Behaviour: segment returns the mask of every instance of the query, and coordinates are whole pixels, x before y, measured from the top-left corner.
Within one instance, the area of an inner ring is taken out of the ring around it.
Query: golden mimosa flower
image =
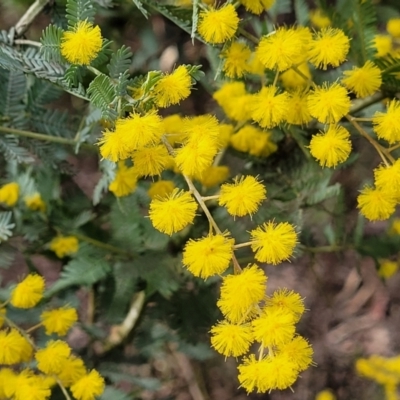
[[[40,193],[37,192],[27,197],[26,196],[24,200],[27,207],[32,210],[35,211],[45,212],[46,208],[46,204],[43,200],[40,194]]]
[[[400,38],[400,18],[392,18],[388,20],[386,27],[388,33],[392,36],[396,38]]]
[[[248,46],[243,43],[239,42],[233,42],[223,53],[222,51],[221,56],[224,60],[224,63],[222,69],[226,76],[232,78],[239,78],[243,76],[249,69],[248,61],[251,55],[251,51]]]
[[[53,239],[50,243],[50,249],[55,252],[58,258],[62,258],[69,255],[75,254],[79,248],[79,244],[78,239],[74,236],[63,236],[59,235]]]
[[[393,144],[400,141],[400,101],[396,100],[391,100],[387,105],[387,109],[386,113],[376,112],[372,120],[374,130],[377,134],[378,138],[386,140],[389,144]]]
[[[38,350],[35,354],[35,358],[37,362],[38,369],[46,374],[58,374],[62,369],[64,363],[71,353],[71,349],[67,343],[58,339],[57,341],[51,341],[47,342],[46,347]]]
[[[230,39],[235,35],[239,22],[239,18],[233,4],[228,4],[218,9],[212,8],[206,11],[200,12],[200,20],[198,26],[198,31],[205,41],[212,44],[222,43]]]
[[[378,188],[365,187],[361,192],[357,199],[358,203],[358,208],[360,209],[360,213],[368,219],[372,221],[383,220],[387,219],[394,213],[396,204],[396,200],[392,193]]]
[[[45,283],[44,278],[38,275],[34,274],[30,274],[16,286],[11,293],[10,303],[15,307],[20,308],[31,308],[35,306],[42,299],[45,287]]]
[[[172,162],[172,158],[169,154],[168,151],[164,145],[158,145],[154,146],[149,146],[141,148],[132,153],[132,158],[134,166],[133,168],[136,173],[138,177],[143,177],[160,175]]]
[[[9,330],[0,330],[0,364],[11,365],[19,363],[25,361],[25,362],[30,361],[33,351],[31,344],[15,329],[13,328]]]
[[[154,199],[158,197],[165,197],[169,194],[175,189],[175,185],[174,182],[167,180],[160,180],[151,184],[149,189],[148,190],[148,194],[151,199]]]
[[[264,11],[268,10],[274,5],[275,1],[276,0],[240,0],[241,3],[245,6],[246,10],[258,15],[262,13]]]
[[[94,369],[88,373],[71,386],[71,391],[75,399],[80,400],[95,400],[96,397],[101,395],[105,389],[105,385],[104,378]]]
[[[100,29],[98,26],[94,26],[87,21],[79,21],[75,27],[72,30],[64,32],[61,39],[61,53],[67,61],[73,64],[88,65],[96,58],[102,47],[103,42]]]
[[[138,180],[138,173],[135,168],[131,167],[127,167],[124,161],[120,161],[118,164],[118,169],[115,176],[114,180],[109,184],[109,189],[115,196],[120,197],[126,196],[132,193],[136,189]]]
[[[3,203],[10,207],[14,206],[17,203],[19,195],[19,187],[18,183],[14,182],[10,182],[10,183],[3,185],[0,189],[0,203]]]
[[[45,328],[46,334],[49,335],[55,333],[61,336],[65,336],[68,331],[76,322],[78,319],[78,317],[76,309],[69,307],[62,307],[57,309],[47,311],[43,311],[40,317],[43,325]]]

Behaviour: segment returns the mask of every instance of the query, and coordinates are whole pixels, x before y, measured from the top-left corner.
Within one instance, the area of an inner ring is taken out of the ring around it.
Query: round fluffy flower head
[[[56,309],[42,312],[40,317],[43,325],[46,331],[46,335],[51,335],[49,334],[55,333],[61,336],[65,336],[68,331],[77,321],[78,317],[76,309],[69,307],[63,307]]]
[[[203,173],[200,177],[196,177],[202,185],[206,188],[211,188],[215,186],[219,185],[227,180],[230,174],[230,169],[226,166],[209,166]]]
[[[249,68],[248,61],[251,55],[251,51],[244,43],[238,42],[234,42],[220,55],[224,60],[223,68],[222,69],[226,76],[230,78],[240,78],[247,72]]]
[[[330,87],[327,83],[322,86],[317,86],[314,91],[309,93],[307,101],[308,107],[311,115],[323,123],[336,123],[350,110],[351,102],[346,89],[337,83],[333,83]]]
[[[64,32],[61,39],[61,55],[69,62],[73,64],[88,65],[96,58],[102,47],[102,38],[100,28],[97,26],[93,27],[93,25],[87,21],[79,21],[72,30]]]
[[[44,349],[39,349],[35,354],[35,358],[37,362],[38,369],[46,374],[58,374],[62,370],[64,361],[69,357],[71,353],[71,349],[67,343],[59,340],[55,341],[49,341]]]
[[[170,235],[181,230],[193,222],[197,208],[197,204],[189,192],[177,189],[174,189],[170,194],[163,198],[153,199],[150,204],[149,217],[154,227],[158,230],[169,235]]]
[[[137,175],[141,177],[161,175],[162,171],[164,171],[171,163],[171,157],[168,152],[168,151],[164,145],[156,145],[142,148],[136,151],[132,154],[132,158],[134,165],[134,170],[136,171]]]
[[[269,358],[264,358],[260,360],[256,359],[254,354],[251,354],[249,358],[244,359],[244,363],[238,365],[239,374],[238,375],[238,379],[240,383],[240,387],[242,387],[249,393],[250,393],[256,390],[258,394],[259,393],[264,393],[271,389],[271,381],[269,373]]]
[[[386,55],[391,52],[393,48],[392,39],[389,35],[376,35],[374,38],[374,46],[377,52],[375,57],[382,57]]]
[[[251,110],[251,118],[264,128],[273,128],[285,120],[288,108],[288,96],[286,92],[279,94],[276,93],[277,89],[271,85],[267,87],[263,87],[260,92],[252,96],[249,106]]]
[[[267,307],[264,310],[261,316],[252,321],[253,333],[256,340],[260,342],[265,346],[271,346],[282,345],[292,340],[295,333],[295,321],[291,313]]]
[[[307,62],[303,62],[297,66],[298,71],[300,71],[304,77],[298,74],[294,69],[290,69],[282,73],[279,77],[281,81],[284,88],[290,90],[297,89],[302,90],[306,88],[308,84],[308,80],[311,79],[311,74],[310,69]]]
[[[287,356],[290,361],[296,369],[300,372],[305,370],[309,367],[312,362],[313,350],[309,343],[301,336],[295,336],[292,340],[279,347],[279,354]]]
[[[317,393],[315,400],[336,400],[336,397],[330,390],[326,389]]]
[[[15,400],[47,400],[51,395],[51,388],[50,390],[51,383],[47,380],[43,379],[43,377],[39,375],[35,375],[30,369],[25,369],[16,377],[15,386],[15,390],[13,398]]]
[[[347,88],[355,93],[357,97],[362,98],[371,95],[380,88],[382,82],[382,78],[380,69],[376,66],[372,62],[368,60],[362,67],[353,67],[353,69],[349,71],[344,71],[345,78],[342,79],[342,82]]]
[[[358,203],[358,208],[360,209],[360,213],[365,216],[369,220],[373,221],[382,220],[386,220],[394,213],[396,204],[396,200],[391,193],[378,188],[365,187],[361,192],[357,199]]]
[[[228,4],[218,9],[211,8],[211,9],[200,13],[200,20],[198,26],[198,33],[203,37],[206,42],[214,44],[223,43],[230,39],[235,35],[239,22],[239,18],[233,4]]]
[[[61,371],[57,375],[58,378],[65,387],[69,387],[78,381],[85,376],[87,372],[84,363],[81,359],[77,357],[72,355],[63,362],[63,367]]]
[[[318,68],[327,69],[328,65],[336,67],[343,63],[345,60],[350,47],[350,40],[341,29],[333,28],[328,27],[316,32],[313,39],[310,43],[308,52],[309,60],[312,64]]]
[[[310,142],[310,152],[314,158],[316,158],[322,167],[333,167],[347,160],[350,154],[352,148],[350,138],[350,134],[344,127],[337,125],[330,125],[328,130],[326,132],[322,132],[313,136]]]
[[[17,203],[19,195],[19,187],[18,183],[14,182],[10,182],[10,183],[3,185],[0,189],[0,203],[3,203],[10,207],[14,206]]]
[[[254,306],[260,302],[265,296],[267,278],[265,274],[257,265],[254,264],[243,269],[241,273],[237,275],[229,275],[224,278],[221,287],[221,296],[217,303],[217,305],[221,310],[225,317],[232,323],[237,323],[246,321],[251,316],[251,312]]]
[[[372,120],[374,130],[377,134],[378,138],[383,139],[389,142],[389,144],[393,144],[400,141],[400,101],[396,100],[391,100],[388,104],[386,113],[376,112]]]
[[[9,365],[15,364],[24,361],[29,361],[32,355],[33,350],[32,347],[26,339],[15,329],[11,329],[7,331],[5,330],[0,330],[0,364]]]
[[[262,13],[264,11],[268,10],[274,5],[275,1],[276,0],[241,0],[240,2],[245,6],[246,10],[258,15]]]
[[[317,28],[321,29],[329,27],[331,24],[329,17],[325,15],[321,9],[317,8],[317,9],[310,11],[309,15],[312,25],[316,27]]]
[[[388,231],[388,234],[392,236],[395,235],[400,235],[400,218],[396,218],[394,219],[393,219],[390,227]]]
[[[158,107],[168,107],[171,105],[178,104],[182,100],[186,99],[190,94],[191,90],[192,80],[190,75],[186,67],[183,65],[175,69],[173,73],[166,75],[159,80],[156,84],[154,88],[154,92],[156,103]]]
[[[399,265],[397,261],[393,261],[386,259],[381,259],[383,260],[379,260],[379,263],[378,276],[384,279],[387,279],[391,277],[398,271],[399,267]]]
[[[286,119],[289,124],[304,125],[311,121],[312,118],[307,105],[307,101],[308,93],[298,90],[289,93],[288,100],[288,110],[287,114]]]
[[[295,322],[298,322],[305,310],[305,308],[303,300],[299,294],[291,290],[286,289],[280,289],[275,291],[271,297],[267,298],[266,303],[267,307],[275,309],[292,314]]]
[[[255,253],[255,257],[258,261],[265,262],[276,265],[289,258],[292,254],[297,242],[297,235],[293,226],[287,222],[275,224],[274,222],[270,221],[258,227],[250,232],[251,236],[251,245],[252,249]]]
[[[46,208],[46,204],[43,200],[40,194],[40,193],[37,192],[27,197],[26,196],[24,200],[27,207],[32,210],[35,211],[45,212]]]
[[[50,244],[50,249],[56,253],[57,257],[62,258],[68,255],[75,254],[79,248],[79,244],[78,239],[74,236],[58,236],[52,240]]]
[[[132,167],[127,167],[124,161],[120,161],[118,164],[118,169],[115,176],[114,180],[109,184],[109,189],[115,196],[120,197],[126,196],[130,194],[135,190],[137,186],[138,176],[137,171]]]
[[[261,203],[266,197],[266,188],[256,179],[258,178],[249,175],[241,178],[236,177],[233,184],[222,184],[219,200],[219,205],[226,207],[229,214],[240,217],[249,214],[254,214],[258,209]]]
[[[276,31],[268,35],[263,37],[260,41],[256,51],[257,56],[264,66],[268,69],[280,71],[286,70],[298,61],[305,54],[305,48],[302,36],[296,29],[280,28]]]
[[[0,368],[0,398],[3,399],[11,398],[13,395],[15,391],[15,385],[17,376],[15,372],[10,368]]]
[[[148,194],[151,199],[154,199],[158,197],[165,197],[172,192],[175,188],[175,186],[174,182],[167,180],[160,180],[151,184],[149,189],[148,190]]]
[[[100,153],[103,158],[114,162],[118,162],[127,159],[131,153],[131,149],[129,144],[122,135],[120,131],[115,131],[105,130],[102,137],[99,139],[98,144],[100,147]]]
[[[42,299],[45,287],[45,283],[44,278],[40,276],[35,274],[30,274],[14,288],[11,294],[10,302],[14,307],[23,308],[31,308],[35,306]]]
[[[270,385],[269,390],[274,389],[283,390],[292,386],[295,382],[298,376],[299,372],[295,367],[295,366],[287,356],[283,354],[278,354],[273,357],[269,357],[267,367],[265,372],[269,375],[270,382],[269,383]]]
[[[92,371],[84,376],[71,386],[71,391],[75,399],[80,400],[95,400],[95,398],[103,393],[105,386],[104,380],[97,371],[93,369]]]
[[[230,356],[237,357],[247,353],[253,340],[251,325],[247,324],[241,325],[232,324],[227,321],[222,321],[211,328],[211,345],[216,351],[226,357]]]
[[[387,167],[382,165],[374,170],[374,178],[375,186],[381,189],[386,192],[392,192],[394,196],[399,195],[400,193],[400,159],[397,159],[393,165]]]
[[[183,263],[188,270],[198,277],[204,278],[204,279],[217,274],[222,274],[228,267],[232,257],[233,247],[233,240],[221,234],[217,235],[212,235],[196,240],[189,240],[186,244],[183,253]]]
[[[387,24],[386,28],[388,33],[392,36],[396,38],[400,38],[400,18],[391,18],[387,23]]]

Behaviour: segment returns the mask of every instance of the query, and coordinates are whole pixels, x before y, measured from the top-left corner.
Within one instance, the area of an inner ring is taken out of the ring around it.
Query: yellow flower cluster
[[[65,392],[69,389],[76,400],[94,400],[96,396],[101,395],[105,387],[104,380],[96,370],[87,371],[83,360],[73,354],[71,349],[67,342],[59,339],[47,341],[44,347],[37,347],[31,334],[36,329],[43,327],[46,335],[52,335],[65,336],[78,319],[77,311],[73,308],[66,306],[60,308],[45,310],[40,315],[40,323],[26,331],[14,324],[7,316],[7,301],[0,310],[0,329],[3,324],[9,326],[0,330],[0,393],[0,399],[14,399],[18,400],[35,399],[45,400],[50,398],[54,386],[58,385]],[[24,309],[35,307],[43,298],[45,286],[45,281],[40,275],[31,274],[15,286],[11,293],[9,304],[14,307]],[[37,366],[33,370],[34,360]]]
[[[390,400],[398,398],[397,393],[397,388],[400,383],[400,356],[398,356],[387,358],[376,355],[373,355],[368,358],[361,358],[356,361],[355,367],[356,371],[360,376],[373,380],[383,386],[385,391],[386,399]]]

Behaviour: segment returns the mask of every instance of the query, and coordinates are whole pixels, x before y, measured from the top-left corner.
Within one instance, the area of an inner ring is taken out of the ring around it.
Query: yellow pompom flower
[[[305,44],[301,33],[294,29],[288,28],[279,28],[278,30],[266,36],[262,37],[256,50],[256,55],[264,66],[268,69],[280,71],[285,71],[297,62],[300,58],[304,56],[305,50]]]
[[[6,310],[7,312],[6,308],[0,308],[0,329],[3,325],[5,320],[6,314]]]
[[[50,242],[50,249],[55,252],[58,258],[62,258],[66,256],[74,254],[79,250],[79,244],[78,239],[74,236],[63,236],[59,235]]]
[[[274,292],[272,296],[267,298],[266,302],[266,306],[271,309],[276,309],[288,313],[292,315],[296,324],[300,319],[305,310],[305,308],[303,300],[299,294],[291,290],[285,289],[279,289]]]
[[[185,118],[184,120],[182,129],[186,136],[186,140],[183,144],[192,143],[197,141],[201,141],[204,137],[211,139],[215,141],[216,146],[220,135],[220,127],[218,121],[214,115],[206,114],[202,115],[190,118]]]
[[[210,235],[197,240],[189,240],[186,244],[183,253],[183,257],[182,261],[185,267],[195,276],[200,277],[205,279],[216,274],[222,274],[228,267],[232,257],[234,240],[226,237],[226,235],[218,234],[216,235]]]
[[[295,321],[291,313],[282,311],[278,309],[265,308],[262,315],[252,321],[253,332],[255,340],[259,341],[264,346],[278,346],[287,343],[293,339],[295,332]]]
[[[393,144],[400,141],[400,101],[396,100],[393,100],[388,103],[386,113],[376,112],[372,120],[374,130],[377,134],[378,138],[383,139],[389,142],[389,144]]]
[[[211,328],[211,345],[217,352],[227,357],[232,356],[237,357],[247,353],[253,340],[252,330],[249,324],[240,325],[232,324],[227,321],[222,321]]]
[[[398,262],[389,260],[387,259],[381,259],[383,260],[379,260],[379,263],[378,276],[384,279],[387,279],[391,277],[398,271],[399,267],[399,266]]]
[[[197,204],[189,192],[177,189],[174,189],[172,193],[163,198],[157,198],[152,200],[150,204],[149,217],[154,227],[158,230],[169,235],[170,235],[181,230],[193,222],[197,208]]]
[[[330,390],[326,389],[317,393],[315,400],[336,400],[336,397]]]
[[[360,209],[360,213],[365,216],[369,220],[373,221],[382,220],[386,220],[394,213],[396,205],[396,200],[393,196],[391,192],[387,192],[379,188],[365,187],[361,192],[357,199],[358,203],[358,208]]]
[[[272,140],[272,136],[271,132],[261,130],[256,127],[252,125],[246,125],[242,128],[230,138],[231,146],[235,149],[242,152],[247,152],[253,156],[262,157],[267,157],[273,153],[277,150],[277,146]]]
[[[31,195],[24,198],[24,201],[27,207],[32,210],[35,211],[45,212],[46,208],[46,204],[43,200],[40,194],[41,193],[36,192]]]
[[[296,370],[300,372],[306,370],[310,366],[312,362],[313,350],[307,340],[299,335],[294,337],[291,341],[287,342],[278,348],[279,354],[287,357],[292,364]]]
[[[10,398],[14,395],[15,389],[15,385],[17,378],[17,376],[15,372],[10,368],[0,368],[0,399],[6,399]]]
[[[97,144],[100,146],[100,153],[103,158],[114,162],[118,162],[126,159],[132,154],[131,148],[127,140],[122,136],[120,131],[111,131],[107,129],[103,132],[103,136],[99,140]]]
[[[9,330],[0,330],[0,364],[9,365],[17,364],[17,363],[30,361],[33,353],[33,349],[29,342],[15,329],[13,328]]]
[[[383,57],[385,56],[392,51],[393,47],[392,42],[392,38],[388,35],[376,35],[374,38],[374,46],[377,51],[376,56],[377,57]]]
[[[400,218],[395,218],[392,222],[390,227],[389,232],[388,230],[389,235],[400,235]]]
[[[314,34],[314,38],[309,44],[308,56],[311,63],[316,67],[326,70],[328,66],[336,67],[343,63],[345,60],[350,47],[350,40],[341,29],[327,27],[322,29]]]
[[[46,335],[51,335],[49,334],[55,333],[61,336],[65,336],[68,331],[77,321],[78,317],[76,309],[69,307],[63,307],[56,309],[47,311],[43,311],[40,317],[46,332]]]
[[[44,373],[50,375],[54,374],[58,374],[62,369],[64,363],[71,353],[71,349],[67,343],[59,340],[55,341],[51,341],[47,342],[46,347],[42,349],[37,350],[35,354],[35,358],[37,362],[37,368]]]
[[[138,177],[154,176],[159,175],[170,165],[171,161],[171,157],[168,152],[168,151],[164,145],[158,145],[154,146],[144,147],[139,149],[132,154],[132,158],[134,166],[134,171],[136,171]]]
[[[223,43],[230,39],[235,35],[239,22],[239,18],[234,6],[232,4],[228,4],[218,9],[212,8],[206,11],[202,11],[199,18],[200,20],[197,28],[199,33],[207,43],[216,44]]]
[[[265,262],[276,265],[289,258],[292,254],[297,242],[297,235],[293,226],[287,222],[275,224],[276,223],[270,221],[265,223],[250,232],[251,238],[251,248],[255,253],[255,257],[258,261]]]
[[[342,79],[342,82],[347,88],[355,93],[357,97],[362,98],[371,95],[379,89],[381,85],[382,81],[382,75],[380,69],[374,64],[369,60],[361,67],[353,67],[353,69],[349,71],[344,71],[345,78]]]
[[[38,304],[41,299],[42,299],[45,287],[45,283],[44,278],[38,275],[34,274],[30,274],[15,287],[11,293],[10,303],[15,307],[20,308],[31,308]]]
[[[309,111],[307,104],[308,93],[298,90],[293,92],[289,93],[288,98],[288,111],[286,117],[286,121],[291,124],[298,125],[304,125],[311,121],[312,117]]]
[[[152,183],[149,188],[147,193],[151,199],[154,199],[158,197],[165,197],[171,193],[175,188],[175,186],[174,182],[167,180],[159,180],[159,181]]]
[[[187,69],[184,65],[180,65],[172,74],[168,74],[163,77],[155,84],[154,88],[154,92],[156,103],[158,107],[168,107],[171,105],[177,104],[181,101],[185,99],[190,95],[191,91],[192,79]]]
[[[71,386],[71,391],[75,399],[80,400],[95,400],[96,397],[101,395],[105,389],[105,385],[104,378],[94,369],[84,376]]]
[[[336,123],[345,115],[350,111],[351,101],[345,88],[337,83],[333,83],[330,87],[326,82],[324,85],[315,87],[314,91],[309,92],[307,100],[307,104],[311,115],[319,121],[323,123]]]
[[[346,161],[350,154],[352,148],[350,138],[350,134],[343,126],[335,125],[330,125],[326,132],[321,132],[313,136],[310,142],[310,152],[314,158],[318,160],[321,166],[330,168]]]
[[[19,195],[19,187],[18,183],[14,182],[10,182],[10,183],[3,185],[0,189],[0,203],[3,203],[10,207],[14,206],[17,203]]]
[[[120,161],[118,164],[118,169],[115,175],[114,179],[109,185],[109,189],[115,196],[120,197],[126,196],[132,193],[136,189],[138,180],[138,173],[136,169],[132,167],[127,167],[124,161]]]
[[[322,10],[318,8],[317,9],[310,11],[309,15],[311,23],[314,27],[321,29],[329,27],[331,24],[330,18],[324,14]]]
[[[245,6],[246,10],[258,15],[262,13],[264,11],[268,10],[274,5],[275,1],[276,0],[240,0],[240,2]]]
[[[250,105],[251,113],[251,118],[259,124],[263,128],[272,128],[284,121],[288,110],[288,97],[287,93],[276,94],[277,90],[274,86],[269,86],[267,87],[263,87],[260,92],[252,96]]]
[[[259,393],[264,393],[271,389],[271,381],[269,373],[269,358],[256,359],[254,354],[251,354],[250,357],[244,359],[243,364],[239,364],[238,367],[239,372],[238,377],[240,383],[240,387],[242,387],[249,393],[250,393],[256,390],[258,394]]]
[[[267,370],[265,371],[269,376],[269,390],[275,390],[273,389],[283,390],[292,386],[295,382],[298,376],[299,372],[291,362],[287,356],[283,354],[278,354],[273,357],[269,357],[267,366]]]
[[[63,367],[57,375],[58,378],[65,387],[69,387],[74,384],[86,375],[86,368],[82,359],[72,355],[63,362]]]
[[[13,400],[47,400],[51,395],[51,382],[44,379],[39,375],[35,375],[30,369],[25,369],[16,377],[15,386],[15,390],[13,396]]]
[[[398,196],[400,193],[400,159],[397,159],[394,164],[390,166],[386,166],[382,165],[374,170],[374,182],[376,187],[386,192],[392,192],[394,196]]]
[[[64,32],[61,39],[61,55],[69,62],[73,64],[88,65],[96,58],[102,47],[102,42],[103,42],[100,29],[98,26],[94,26],[87,21],[79,21],[75,27],[72,30]]]
[[[227,49],[221,53],[221,57],[224,59],[224,63],[222,69],[226,76],[230,78],[241,78],[249,69],[248,61],[251,55],[251,51],[248,46],[243,43],[239,42],[233,42]]]
[[[211,188],[215,186],[219,185],[227,180],[230,174],[229,167],[225,166],[210,166],[203,172],[201,176],[197,178],[202,185],[206,188]]]
[[[257,211],[262,201],[266,199],[266,191],[265,186],[260,183],[254,176],[244,176],[234,178],[234,183],[230,184],[222,184],[219,200],[219,205],[226,207],[229,214],[240,217],[248,214],[252,215]]]
[[[182,173],[191,177],[196,176],[202,176],[204,171],[211,166],[214,158],[218,151],[216,140],[205,135],[197,140],[189,141],[183,146],[175,151],[175,157],[174,159],[177,166]]]
[[[219,124],[219,134],[217,138],[218,145],[217,145],[219,149],[223,149],[229,146],[230,139],[234,131],[234,126],[230,124]]]
[[[247,266],[239,275],[228,275],[224,277],[222,282],[220,299],[218,300],[217,305],[221,310],[225,317],[232,323],[243,323],[251,317],[253,307],[259,303],[265,296],[267,277],[264,272],[256,264]]]
[[[301,72],[304,77],[298,74],[294,69],[290,69],[282,73],[279,77],[281,81],[284,88],[290,90],[296,89],[301,90],[306,88],[308,84],[308,80],[311,80],[311,74],[310,69],[307,62],[303,62],[296,67]]]
[[[400,18],[391,18],[387,23],[386,28],[387,32],[392,36],[396,38],[400,38]]]

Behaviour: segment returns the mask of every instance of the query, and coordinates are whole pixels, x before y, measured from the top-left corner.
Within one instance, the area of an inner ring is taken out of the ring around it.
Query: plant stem
[[[24,45],[36,47],[41,47],[41,43],[39,42],[34,41],[26,39],[17,39],[12,43],[20,45]]]
[[[388,152],[391,152],[399,148],[400,148],[400,143],[397,144],[387,149]]]
[[[39,323],[35,325],[26,330],[26,334],[27,332],[28,334],[32,332],[38,328],[42,326],[42,323]]]
[[[378,92],[373,95],[367,98],[360,100],[358,100],[354,103],[349,112],[350,114],[354,114],[369,106],[374,104],[380,101],[384,98],[384,95],[380,92]]]
[[[350,246],[328,245],[327,246],[311,247],[301,246],[300,249],[306,252],[313,253],[319,253],[338,252],[343,251],[348,249],[352,247]]]
[[[134,254],[128,251],[100,241],[89,237],[85,235],[77,233],[72,234],[80,240],[91,244],[99,248],[110,251],[114,253],[126,256],[130,258],[134,258]]]
[[[208,196],[202,197],[203,201],[205,201],[217,199],[221,196],[219,195],[211,195],[213,196]]]
[[[50,0],[36,0],[28,9],[25,13],[16,24],[15,27],[15,31],[17,36],[21,36],[29,27],[29,26],[33,21],[42,11],[47,5],[48,4]]]
[[[394,159],[387,150],[371,137],[368,134],[354,118],[349,114],[347,114],[346,117],[348,121],[352,124],[363,137],[365,137],[376,150],[380,156],[382,160],[386,166],[389,166],[389,161],[388,163],[387,158],[390,162],[394,163],[395,161]]]
[[[242,28],[239,28],[238,32],[243,36],[255,44],[257,44],[259,43],[259,39],[255,36],[251,34]]]
[[[250,246],[251,244],[251,242],[244,242],[246,243],[242,243],[234,245],[234,249],[237,249]]]

